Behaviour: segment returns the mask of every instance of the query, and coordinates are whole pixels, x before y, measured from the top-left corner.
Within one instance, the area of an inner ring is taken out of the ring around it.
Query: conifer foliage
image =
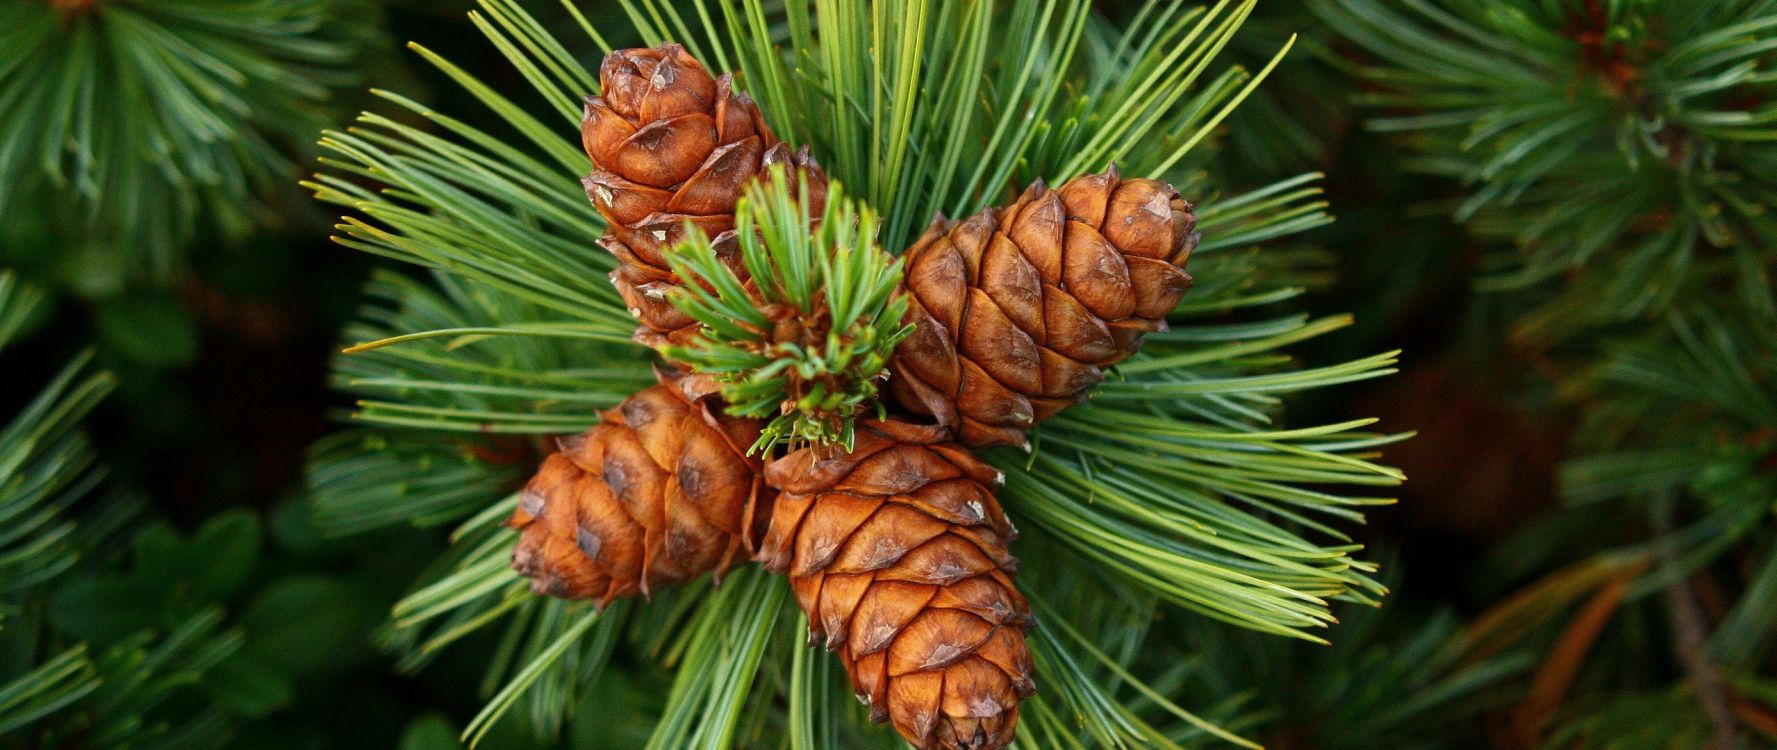
[[[80,638],[92,630],[76,627],[51,595],[67,585],[78,568],[97,569],[87,558],[120,541],[120,530],[136,518],[129,504],[113,502],[104,514],[86,508],[104,475],[79,422],[116,386],[115,376],[97,369],[90,351],[77,356],[0,430],[0,517],[7,521],[0,535],[0,746],[49,748],[81,743],[104,747],[215,747],[225,735],[222,713],[213,707],[166,707],[169,696],[239,648],[239,635],[220,632],[221,613],[213,608],[194,613],[168,632],[138,631],[103,640]],[[0,354],[16,356],[15,345],[30,322],[38,318],[48,294],[0,271]]]
[[[42,222],[41,235],[15,229],[4,262],[46,265],[63,281],[89,294],[110,292],[125,282],[169,283],[183,277],[188,243],[201,232],[236,238],[277,216],[264,208],[264,197],[294,174],[290,150],[307,143],[327,119],[326,100],[334,89],[352,80],[346,67],[366,33],[349,34],[338,22],[361,9],[351,0],[154,0],[19,0],[0,7],[0,133],[0,209],[28,227]]]
[[[1558,480],[1570,507],[1511,541],[1511,574],[1538,576],[1515,600],[1527,643],[1551,654],[1512,719],[1515,741],[1573,747],[1736,747],[1777,742],[1777,707],[1769,674],[1777,566],[1777,529],[1770,512],[1777,490],[1777,239],[1777,171],[1777,54],[1772,54],[1777,4],[1763,0],[1607,2],[1312,0],[1313,11],[1351,45],[1344,67],[1367,83],[1372,129],[1396,135],[1401,165],[1454,179],[1461,187],[1451,215],[1488,249],[1479,303],[1512,311],[1487,329],[1486,357],[1537,363],[1535,382],[1557,392],[1578,423]],[[1618,669],[1610,653],[1641,653],[1631,668]]]
[[[386,641],[411,668],[443,648],[502,623],[511,644],[491,666],[489,685],[498,688],[465,734],[473,742],[521,705],[523,720],[544,735],[555,731],[602,676],[638,660],[675,668],[647,747],[882,746],[833,678],[835,666],[906,739],[925,747],[1180,746],[1210,736],[1252,743],[1163,696],[1133,649],[1101,650],[1106,625],[1179,609],[1280,636],[1320,641],[1332,599],[1373,602],[1384,590],[1336,525],[1386,501],[1365,490],[1400,480],[1369,459],[1395,437],[1362,432],[1368,421],[1304,428],[1277,425],[1279,395],[1380,376],[1392,371],[1391,353],[1321,368],[1294,368],[1283,347],[1345,325],[1345,318],[1312,319],[1274,310],[1295,295],[1287,257],[1254,246],[1327,221],[1309,175],[1241,195],[1222,195],[1190,168],[1192,154],[1263,77],[1215,60],[1254,5],[1149,2],[1127,29],[1098,17],[1089,2],[700,3],[688,14],[667,3],[624,3],[647,51],[614,51],[570,3],[583,34],[560,39],[513,2],[489,0],[473,18],[538,96],[493,89],[469,70],[418,50],[505,122],[503,132],[485,131],[396,94],[382,95],[438,130],[418,128],[402,117],[368,113],[352,131],[329,131],[329,156],[309,186],[347,212],[340,243],[419,266],[433,284],[387,275],[337,382],[360,397],[362,428],[318,446],[310,467],[319,522],[345,532],[389,523],[458,523],[451,553],[396,610]],[[923,425],[901,424],[878,380],[920,295],[911,266],[893,291],[919,226],[1018,203],[1053,209],[955,243],[949,258],[987,265],[1011,258],[993,245],[1015,241],[1030,284],[1002,289],[963,273],[950,275],[991,306],[1020,315],[1019,334],[1037,345],[1063,345],[1031,314],[1098,331],[1104,349],[1053,391],[1068,404],[1115,364],[1090,400],[1047,420],[1033,434],[1028,451],[989,451],[979,456],[945,438],[967,428],[929,409]],[[748,464],[681,458],[758,450],[765,478],[794,497],[749,496],[752,509],[711,525],[712,534],[671,529],[673,503]],[[655,355],[630,340],[637,315],[647,344],[666,333],[666,353],[711,383],[657,398],[672,409],[632,408],[624,399],[654,385]],[[652,563],[700,548],[648,601],[613,598],[609,559],[642,591]],[[787,571],[804,615],[782,606],[787,587],[752,566],[729,572],[718,589],[698,570],[722,570],[737,540],[773,569]],[[775,438],[690,445],[730,419],[789,417]],[[574,434],[549,482],[515,492],[540,459],[533,436]],[[608,606],[540,598],[509,568],[512,518],[526,529],[520,563],[544,590],[610,601]],[[674,305],[675,326],[652,327],[637,294]],[[775,177],[748,142],[793,153]],[[839,663],[802,650],[798,632],[820,633]],[[675,431],[652,427],[660,414],[687,415],[703,424]],[[606,62],[598,75],[575,56],[587,42]],[[574,524],[627,514],[633,527]],[[1181,301],[1187,252],[1198,286]],[[656,295],[624,279],[644,269]],[[834,184],[816,191],[815,158]],[[1205,198],[1194,208],[1164,183]]]
[[[689,344],[666,349],[666,356],[718,381],[728,413],[770,420],[751,451],[768,451],[780,444],[853,445],[855,418],[872,406],[892,353],[913,328],[905,323],[909,300],[900,291],[901,267],[873,242],[879,226],[877,216],[847,199],[837,183],[824,198],[809,191],[807,178],[793,197],[784,170],[774,167],[766,178],[752,185],[735,210],[740,274],[721,262],[714,242],[698,230],[670,256],[677,276],[688,282],[673,294],[673,302],[701,327]],[[813,213],[824,201],[825,211]]]

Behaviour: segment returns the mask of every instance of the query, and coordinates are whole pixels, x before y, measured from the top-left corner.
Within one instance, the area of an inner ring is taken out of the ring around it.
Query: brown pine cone
[[[680,284],[662,254],[682,239],[688,221],[714,239],[718,252],[738,273],[742,270],[732,250],[733,212],[745,185],[773,164],[785,164],[794,180],[800,170],[810,182],[813,214],[821,213],[827,179],[805,149],[795,154],[772,134],[757,106],[746,94],[734,91],[730,74],[714,78],[677,43],[652,48],[617,50],[606,56],[600,69],[602,95],[587,98],[583,119],[583,145],[596,170],[583,181],[590,199],[609,224],[608,234],[598,242],[620,260],[611,278],[640,324],[636,339],[652,346],[681,342],[697,329],[695,323],[667,300],[667,292]]]
[[[1025,434],[1034,424],[1083,399],[1090,388],[1103,379],[1103,369],[1135,354],[1146,332],[1166,329],[1165,319],[1192,283],[1183,267],[1198,241],[1193,207],[1164,182],[1145,179],[1121,179],[1114,167],[1101,174],[1081,176],[1052,191],[1039,180],[1009,207],[988,210],[961,222],[935,221],[906,255],[905,285],[913,299],[914,333],[900,345],[891,368],[890,390],[902,406],[957,431],[959,441],[972,446],[1027,444]]]
[[[897,422],[859,424],[856,449],[848,454],[807,447],[767,465],[767,482],[781,491],[770,524],[756,558],[773,571],[786,573],[811,626],[811,644],[818,638],[839,655],[859,696],[870,705],[873,721],[891,720],[903,737],[919,748],[985,750],[1005,747],[1014,737],[1020,700],[1034,693],[1033,666],[1024,635],[1030,623],[1028,604],[1012,584],[1017,562],[1007,548],[1016,535],[990,488],[1002,479],[998,472],[933,428]]]
[[[712,570],[718,577],[738,558],[747,556],[770,508],[772,492],[763,484],[761,461],[745,455],[764,423],[722,414],[701,377],[662,375],[662,383],[641,391],[601,415],[601,423],[582,434],[562,441],[522,492],[519,506],[507,524],[522,534],[512,556],[513,568],[532,580],[534,592],[573,599],[594,598],[602,606],[617,598],[649,594],[652,587],[680,583]]]

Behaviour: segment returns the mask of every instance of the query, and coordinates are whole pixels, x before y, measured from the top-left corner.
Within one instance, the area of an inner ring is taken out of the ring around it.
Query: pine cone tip
[[[697,231],[665,254],[673,274],[682,281],[668,299],[699,326],[683,343],[671,342],[661,350],[666,357],[716,380],[731,412],[770,420],[750,452],[769,453],[779,445],[848,451],[852,445],[855,421],[875,407],[878,387],[897,344],[910,330],[904,323],[909,302],[899,293],[900,265],[876,245],[877,216],[833,183],[822,194],[812,190],[807,172],[772,163],[766,179],[750,183],[735,212],[736,229],[726,245]],[[781,227],[807,225],[808,231],[779,231]]]

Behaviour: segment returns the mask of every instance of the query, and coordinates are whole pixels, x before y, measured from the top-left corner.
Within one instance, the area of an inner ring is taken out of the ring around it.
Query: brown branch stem
[[[1679,572],[1679,564],[1670,539],[1672,533],[1671,504],[1669,498],[1656,501],[1652,514],[1653,527],[1658,537],[1656,552],[1668,579],[1662,590],[1667,616],[1675,636],[1672,648],[1696,693],[1697,700],[1714,732],[1714,750],[1732,750],[1738,746],[1739,728],[1728,693],[1717,666],[1708,657],[1709,625],[1702,611],[1689,577]]]

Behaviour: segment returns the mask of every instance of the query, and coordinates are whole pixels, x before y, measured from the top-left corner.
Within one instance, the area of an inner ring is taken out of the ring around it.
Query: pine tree
[[[842,4],[791,2],[777,15],[752,2],[712,2],[687,15],[662,2],[624,4],[644,44],[675,41],[712,70],[732,70],[776,137],[814,154],[828,175],[882,219],[876,242],[898,256],[936,215],[965,216],[1012,201],[1028,183],[1060,184],[1115,163],[1123,175],[1162,177],[1194,197],[1201,241],[1191,258],[1198,286],[1084,404],[1055,415],[1034,432],[1030,453],[991,450],[983,456],[1006,480],[998,499],[1023,528],[1019,585],[1038,623],[1027,641],[1041,691],[1019,705],[1018,741],[1035,746],[1185,746],[1213,739],[1251,745],[1220,725],[1241,726],[1238,710],[1224,705],[1195,713],[1164,697],[1178,675],[1147,661],[1146,624],[1160,611],[1179,610],[1263,633],[1320,642],[1332,599],[1372,603],[1384,590],[1335,524],[1356,519],[1399,474],[1370,460],[1395,437],[1364,432],[1366,421],[1293,429],[1277,426],[1280,395],[1391,373],[1392,354],[1320,368],[1298,368],[1281,348],[1346,325],[1345,317],[1314,319],[1277,308],[1298,295],[1290,254],[1257,251],[1256,244],[1326,223],[1312,174],[1239,195],[1220,195],[1192,165],[1197,150],[1263,77],[1214,60],[1253,9],[1252,1],[1198,8],[1152,1],[1123,29],[1096,15],[1089,3],[1008,2]],[[556,733],[581,697],[635,681],[665,686],[648,747],[823,746],[881,746],[888,735],[861,729],[829,656],[804,651],[783,585],[755,567],[731,571],[717,589],[705,578],[605,607],[535,597],[506,564],[513,537],[500,527],[541,456],[535,436],[576,434],[654,379],[652,354],[630,342],[630,305],[603,281],[618,259],[589,250],[608,228],[580,196],[582,98],[601,82],[569,49],[582,42],[609,52],[600,30],[565,3],[585,38],[565,43],[512,1],[489,0],[473,18],[537,95],[500,91],[426,49],[418,51],[488,107],[502,125],[491,132],[393,93],[382,96],[430,126],[376,113],[326,137],[325,170],[309,183],[321,199],[347,208],[339,242],[429,270],[427,281],[384,273],[337,369],[339,386],[361,398],[353,417],[364,426],[318,445],[310,468],[318,520],[341,533],[398,523],[457,524],[451,551],[396,611],[385,641],[410,669],[430,663],[442,649],[503,621],[506,635],[489,672],[490,703],[465,734],[478,740],[513,707],[541,734]]]
[[[1312,9],[1361,53],[1344,66],[1374,87],[1359,100],[1374,108],[1371,128],[1397,135],[1400,165],[1457,181],[1461,194],[1450,214],[1489,249],[1477,305],[1501,309],[1482,338],[1488,357],[1535,363],[1538,378],[1578,420],[1559,484],[1572,505],[1524,531],[1500,551],[1494,576],[1538,582],[1515,597],[1525,639],[1550,653],[1509,718],[1513,741],[1574,747],[1669,746],[1725,748],[1777,742],[1777,704],[1771,700],[1771,598],[1777,567],[1770,508],[1777,491],[1777,290],[1772,178],[1777,56],[1770,51],[1777,4],[1755,0],[1716,2],[1408,2],[1396,0],[1314,0]],[[1618,669],[1611,656],[1638,653],[1630,668]]]

